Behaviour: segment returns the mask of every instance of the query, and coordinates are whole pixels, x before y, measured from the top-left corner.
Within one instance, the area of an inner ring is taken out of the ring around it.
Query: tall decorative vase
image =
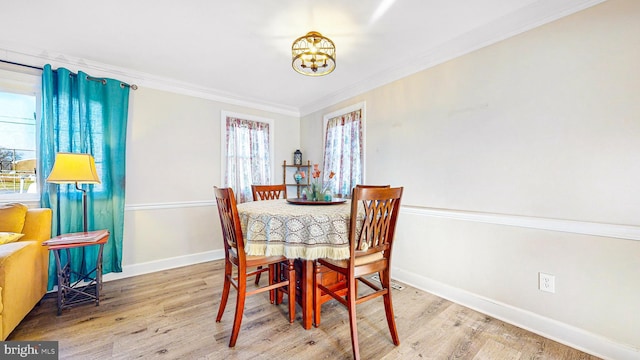
[[[315,201],[322,201],[323,199],[322,187],[320,184],[316,183],[312,183],[313,199]]]

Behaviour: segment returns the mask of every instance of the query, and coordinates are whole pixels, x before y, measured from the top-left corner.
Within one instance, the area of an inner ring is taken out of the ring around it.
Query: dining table
[[[321,258],[340,260],[349,258],[349,234],[351,211],[351,204],[349,199],[336,199],[316,202],[292,198],[284,199],[245,202],[237,205],[247,255],[264,256],[276,256],[283,255],[287,258],[296,260],[299,282],[296,290],[300,292],[300,297],[296,296],[302,310],[302,324],[305,329],[311,329],[313,317],[313,300],[314,260]],[[362,227],[361,221],[355,226]]]

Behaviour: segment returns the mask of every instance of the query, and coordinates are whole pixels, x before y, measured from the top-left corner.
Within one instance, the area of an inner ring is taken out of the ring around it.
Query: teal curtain
[[[92,77],[83,72],[73,73],[64,68],[52,69],[49,64],[43,68],[42,85],[42,116],[39,132],[39,165],[38,172],[42,186],[41,205],[53,209],[52,235],[58,235],[73,232],[81,232],[83,221],[82,192],[77,190],[74,185],[46,183],[46,179],[51,171],[57,152],[89,153],[94,156],[101,185],[81,185],[87,190],[88,230],[109,229],[111,236],[103,251],[103,273],[121,272],[125,193],[125,157],[129,86],[117,80]],[[98,245],[71,250],[72,271],[86,273],[95,269]],[[49,265],[49,291],[57,283],[55,259],[51,253]]]

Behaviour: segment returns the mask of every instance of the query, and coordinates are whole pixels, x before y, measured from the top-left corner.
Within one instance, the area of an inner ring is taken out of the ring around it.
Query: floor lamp
[[[86,190],[79,186],[82,184],[100,184],[100,180],[97,173],[93,156],[89,154],[77,153],[57,153],[55,159],[54,165],[48,178],[47,182],[59,184],[68,184],[75,183],[77,190],[82,191],[83,213],[83,231],[88,232],[87,221],[87,195]]]

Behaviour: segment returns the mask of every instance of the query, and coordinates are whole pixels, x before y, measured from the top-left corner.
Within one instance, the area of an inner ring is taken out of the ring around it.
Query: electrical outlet
[[[555,276],[553,275],[540,272],[539,275],[539,290],[551,293],[555,293]]]

